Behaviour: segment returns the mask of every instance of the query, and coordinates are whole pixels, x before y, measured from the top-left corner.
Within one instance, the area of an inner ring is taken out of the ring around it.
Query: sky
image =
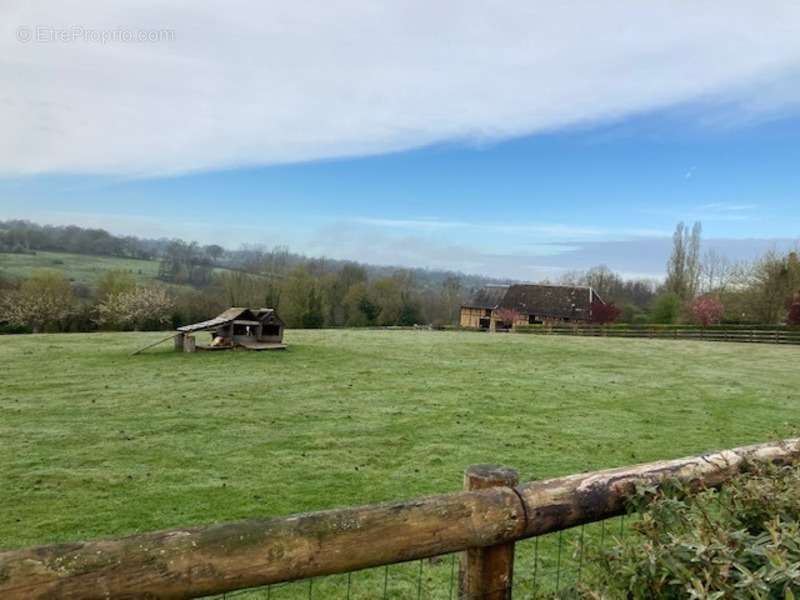
[[[23,218],[45,223],[91,226],[146,237],[179,237],[236,248],[243,244],[284,245],[309,255],[536,280],[603,263],[628,276],[662,277],[676,222],[702,221],[706,246],[739,260],[795,246],[800,238],[800,2],[708,1],[437,2],[186,2],[0,1],[0,219]]]

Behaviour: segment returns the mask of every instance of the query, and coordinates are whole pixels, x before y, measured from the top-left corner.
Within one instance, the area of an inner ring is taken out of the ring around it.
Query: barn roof
[[[508,285],[488,285],[478,290],[470,301],[466,306],[474,308],[479,308],[492,309],[497,308],[505,295],[509,287]]]
[[[592,299],[598,300],[599,298],[590,287],[554,285],[536,285],[511,285],[500,303],[500,307],[516,311],[525,314],[566,318],[573,318],[589,317]]]
[[[513,310],[523,314],[563,318],[589,318],[591,311],[591,302],[595,300],[602,302],[602,300],[592,288],[584,286],[533,284],[515,284],[513,285],[491,285],[481,288],[465,306],[471,308],[493,309],[502,308]]]
[[[240,307],[233,307],[228,309],[216,317],[212,319],[193,324],[180,327],[176,330],[185,333],[214,329],[231,322],[235,320],[258,321],[262,321],[269,316],[273,316],[275,319],[280,320],[274,310],[270,308],[252,309]]]

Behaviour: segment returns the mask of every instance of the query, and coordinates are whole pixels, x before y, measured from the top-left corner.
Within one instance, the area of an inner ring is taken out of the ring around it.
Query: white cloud
[[[675,221],[727,222],[754,222],[760,220],[763,216],[756,212],[760,205],[749,203],[714,202],[690,207],[664,208],[647,208],[638,210],[643,214],[661,217],[668,217]]]
[[[458,221],[450,221],[434,219],[394,219],[384,218],[354,217],[352,222],[361,224],[387,228],[421,230],[436,230],[469,227],[470,223]]]
[[[465,230],[484,235],[488,233],[499,234],[537,234],[537,241],[556,239],[576,240],[606,238],[620,239],[632,237],[651,237],[670,236],[672,232],[658,229],[613,227],[609,228],[583,226],[557,223],[493,222],[484,220],[477,222],[417,218],[413,219],[401,219],[357,217],[348,220],[352,223],[390,229],[402,229],[418,233],[442,230]]]
[[[724,213],[725,212],[736,212],[751,211],[757,209],[759,205],[753,204],[735,204],[729,203],[718,202],[701,205],[698,209]]]
[[[750,112],[773,111],[800,98],[792,71],[800,61],[800,3],[790,0],[763,3],[741,0],[698,2],[691,0],[537,2],[431,1],[377,2],[265,2],[177,0],[170,3],[135,0],[64,0],[54,3],[5,0],[0,9],[0,172],[10,176],[46,172],[81,172],[147,175],[387,152],[447,140],[491,140],[611,118],[691,100],[718,100]],[[19,26],[69,28],[75,25],[91,31],[174,29],[174,41],[154,43],[18,42]]]

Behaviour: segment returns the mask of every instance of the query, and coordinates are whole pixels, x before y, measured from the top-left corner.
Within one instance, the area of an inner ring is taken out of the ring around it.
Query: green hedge
[[[9,334],[23,334],[32,333],[32,329],[30,327],[18,325],[13,325],[9,323],[0,324],[0,335]]]
[[[676,484],[669,485],[666,490],[640,489],[632,508],[640,515],[632,527],[633,532],[615,543],[610,549],[590,548],[591,566],[583,583],[562,596],[593,598],[669,599],[688,598],[760,598],[793,599],[800,590],[800,470],[796,467],[761,467],[746,474],[718,491],[711,489],[694,492],[687,487]]]

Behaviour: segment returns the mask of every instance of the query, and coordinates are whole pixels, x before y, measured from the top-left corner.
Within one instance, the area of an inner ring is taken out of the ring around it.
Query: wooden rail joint
[[[463,600],[481,599],[490,600],[506,600],[511,597],[513,585],[513,574],[515,550],[514,540],[487,547],[470,548],[462,555],[459,580],[459,597]],[[524,501],[515,488],[519,481],[518,473],[512,469],[494,465],[476,465],[467,469],[464,476],[464,490],[478,490],[494,488],[506,488],[512,491],[517,498],[522,516],[519,529],[515,535],[515,539],[527,529],[527,511]]]

